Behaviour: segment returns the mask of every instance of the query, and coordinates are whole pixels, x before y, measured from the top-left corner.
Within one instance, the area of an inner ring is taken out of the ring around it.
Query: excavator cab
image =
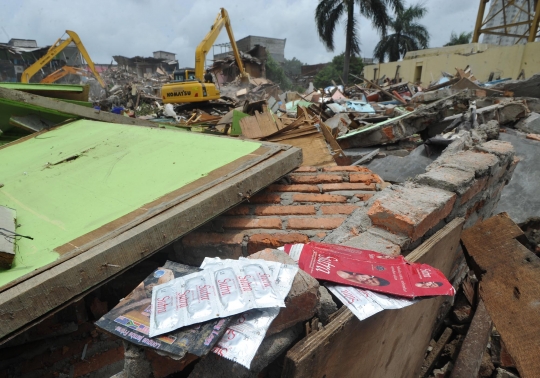
[[[195,75],[195,70],[192,68],[183,68],[176,70],[173,72],[174,82],[182,82],[197,81],[197,79]]]

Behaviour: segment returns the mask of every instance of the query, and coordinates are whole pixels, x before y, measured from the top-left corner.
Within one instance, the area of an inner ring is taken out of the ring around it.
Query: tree
[[[443,46],[452,46],[457,45],[466,44],[470,43],[471,37],[472,39],[473,32],[463,32],[458,35],[453,31],[452,31],[450,39],[450,41],[446,44]]]
[[[318,73],[317,74],[314,79],[314,84],[316,88],[322,88],[333,85],[332,80],[338,84],[342,83],[340,79],[343,70],[345,59],[345,53],[341,53],[343,54],[338,55],[333,58],[331,63],[329,64]],[[361,58],[357,57],[351,57],[350,64],[349,68],[351,73],[358,76],[361,75],[364,66]]]
[[[290,78],[292,78],[301,74],[301,66],[305,64],[295,57],[291,58],[293,59],[285,59],[284,63],[283,64],[283,68],[286,75]]]
[[[423,17],[427,12],[426,8],[418,4],[396,12],[396,17],[390,21],[389,27],[395,32],[385,36],[379,41],[374,50],[374,56],[380,63],[384,62],[386,57],[391,61],[396,61],[403,57],[407,51],[413,51],[423,49],[428,47],[429,39],[429,34],[426,28],[415,21]]]
[[[285,91],[290,89],[292,85],[291,80],[287,77],[283,68],[279,63],[274,60],[269,53],[265,66],[266,72],[266,77],[279,85],[281,89]]]
[[[384,36],[392,18],[388,15],[389,6],[395,13],[403,9],[403,0],[320,0],[315,12],[315,19],[319,36],[326,48],[330,51],[334,51],[334,32],[341,19],[345,16],[345,45],[343,74],[342,76],[345,83],[348,83],[349,69],[351,56],[359,56],[360,50],[360,44],[357,26],[358,20],[354,13],[356,4],[359,9],[359,14],[371,20],[374,27]]]

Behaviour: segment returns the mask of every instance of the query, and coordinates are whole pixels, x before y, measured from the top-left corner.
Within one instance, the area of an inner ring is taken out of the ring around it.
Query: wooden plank
[[[128,117],[78,105],[51,98],[44,97],[15,90],[8,89],[0,87],[0,98],[6,99],[11,101],[20,102],[42,108],[45,110],[51,110],[81,118],[106,122],[123,124],[156,127],[160,127],[156,123],[140,119]]]
[[[300,163],[301,153],[297,148],[279,149],[276,153],[257,164],[244,169],[202,192],[188,198],[172,207],[153,213],[151,218],[140,224],[136,225],[74,257],[50,268],[4,291],[0,297],[0,343],[4,342],[30,326],[66,303],[95,289],[97,285],[120,274],[127,269],[217,215],[223,212],[297,167]]]
[[[452,329],[447,327],[425,360],[422,366],[420,376],[425,377],[430,373],[442,352],[445,346],[451,338],[452,334]]]
[[[363,321],[359,321],[344,305],[340,313],[326,327],[309,338],[300,341],[286,354],[283,377],[307,377],[311,378],[336,377],[370,377],[385,378],[406,377],[417,378],[423,361],[424,353],[428,345],[439,307],[444,300],[443,296],[424,300],[411,306],[398,310],[389,310],[381,312]],[[459,256],[459,239],[464,222],[463,218],[456,218],[407,256],[407,260],[429,264],[441,270],[448,277],[455,261]]]
[[[462,345],[454,367],[452,371],[451,378],[462,378],[477,377],[484,353],[488,344],[492,329],[492,322],[483,302],[479,301],[476,311],[464,341]]]
[[[16,246],[15,241],[16,219],[16,210],[4,206],[0,206],[0,267],[5,268],[10,268],[15,257],[15,248]]]
[[[243,118],[239,120],[240,127],[242,131],[242,135],[246,138],[252,139],[256,139],[261,138],[262,132],[261,132],[257,118],[254,116],[248,116]]]
[[[485,305],[488,312],[508,351],[514,360],[517,368],[522,378],[537,377],[540,370],[540,307],[540,258],[521,244],[516,238],[523,238],[523,232],[509,217],[507,213],[501,213],[465,231],[462,237],[469,263],[479,280],[479,294]]]

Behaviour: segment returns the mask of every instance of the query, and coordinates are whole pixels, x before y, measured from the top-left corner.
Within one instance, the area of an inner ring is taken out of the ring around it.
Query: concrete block
[[[356,248],[370,250],[391,256],[398,256],[401,252],[401,248],[397,245],[379,236],[366,232],[352,238],[341,244],[347,246]]]
[[[456,153],[443,154],[438,159],[428,166],[426,170],[429,171],[441,166],[446,167],[474,172],[476,177],[480,177],[492,173],[492,171],[497,165],[499,161],[496,156],[490,154],[480,153],[469,150],[467,151],[463,151]],[[491,144],[498,141],[491,141],[483,144]],[[491,152],[489,151],[480,150],[484,152]]]
[[[483,143],[476,147],[477,151],[486,152],[492,154],[498,157],[502,164],[508,163],[513,160],[514,154],[514,149],[511,143],[501,141],[497,140],[494,140]]]
[[[320,297],[319,304],[316,311],[317,317],[324,325],[328,323],[329,316],[338,310],[337,304],[333,301],[332,297],[329,292],[324,286],[319,286],[319,293]]]
[[[285,300],[286,307],[281,309],[281,311],[268,330],[267,335],[271,335],[282,331],[302,321],[309,319],[314,316],[319,302],[319,285],[318,281],[303,270],[299,270],[293,282],[292,288]],[[288,264],[296,264],[286,253],[278,250],[266,249],[248,256],[251,259],[264,259],[270,261],[275,261]]]
[[[384,228],[390,231],[408,235],[413,242],[421,237],[450,213],[456,199],[456,195],[450,192],[440,189],[423,186],[414,186],[409,186],[398,187],[391,193],[375,201],[369,210],[368,214],[374,225]]]
[[[521,119],[517,124],[516,122],[515,128],[521,131],[528,133],[540,133],[540,114],[535,112],[532,112],[528,117]]]
[[[500,124],[506,124],[513,123],[517,121],[522,118],[526,117],[528,114],[528,108],[522,103],[517,102],[513,103],[509,103],[504,105],[499,111],[499,120]]]
[[[475,175],[473,171],[466,171],[448,167],[440,166],[420,175],[415,178],[416,183],[457,193],[461,195],[470,187]]]

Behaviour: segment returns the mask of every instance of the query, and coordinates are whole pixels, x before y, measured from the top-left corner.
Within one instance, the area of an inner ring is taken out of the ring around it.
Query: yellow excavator
[[[249,76],[246,72],[241,59],[235,40],[229,17],[227,11],[223,8],[221,8],[210,31],[197,47],[195,55],[195,69],[184,69],[177,71],[174,75],[174,81],[163,85],[161,91],[162,99],[164,103],[189,103],[215,100],[220,98],[220,92],[213,83],[205,83],[204,76],[204,65],[207,54],[224,26],[227,31],[236,61],[240,71],[240,77],[242,82],[249,82]]]
[[[69,30],[65,30],[69,37],[63,41],[59,39],[50,47],[46,54],[29,67],[22,73],[21,82],[24,83],[29,83],[31,78],[72,42],[74,43],[86,61],[90,70],[103,88],[106,88],[106,85],[95,68],[94,64],[79,37],[75,32]],[[69,72],[62,76],[58,76],[63,72],[57,72],[65,69],[64,71],[75,68],[68,66],[64,66],[64,67],[45,78],[49,82],[53,82],[66,75],[72,72]],[[54,75],[59,77],[52,81],[49,81],[48,77]]]

